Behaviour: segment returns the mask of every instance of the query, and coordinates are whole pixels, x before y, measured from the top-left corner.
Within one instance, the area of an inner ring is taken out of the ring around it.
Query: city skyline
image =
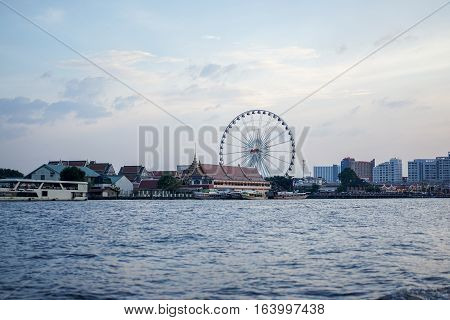
[[[166,4],[135,1],[125,4],[44,1],[38,4],[26,1],[14,1],[15,8],[153,100],[197,130],[205,123],[218,128],[227,124],[235,115],[258,105],[280,113],[360,58],[440,5],[440,1],[386,2],[360,4],[355,1],[334,4],[297,2],[209,4],[205,2]],[[143,125],[165,125],[175,128],[178,123],[85,62],[55,41],[0,5],[1,66],[0,71],[0,148],[2,152],[0,167],[8,167],[27,172],[50,159],[85,159],[111,162],[116,166],[138,163],[138,126]],[[379,164],[393,157],[404,159],[402,171],[406,172],[407,160],[436,157],[448,152],[449,84],[450,55],[448,9],[444,9],[302,105],[282,116],[296,130],[296,140],[305,126],[312,128],[302,149],[310,170],[316,165],[336,162],[347,156],[365,160],[375,158]],[[301,164],[296,163],[296,176],[300,175]],[[401,10],[406,4],[410,10]],[[352,20],[345,18],[351,12]],[[211,144],[216,151],[219,145]]]

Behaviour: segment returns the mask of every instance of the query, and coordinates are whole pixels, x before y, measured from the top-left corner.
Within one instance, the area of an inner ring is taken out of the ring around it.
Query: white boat
[[[242,191],[241,194],[242,199],[247,200],[258,200],[265,199],[266,197],[264,193],[259,192],[251,190],[247,190],[249,191]]]
[[[293,200],[306,199],[308,195],[307,194],[307,193],[289,192],[286,191],[282,192],[277,192],[277,193],[274,197],[274,199],[289,199]]]
[[[88,184],[85,182],[61,181],[43,180],[20,179],[0,179],[0,201],[9,200],[87,200]]]
[[[223,198],[223,194],[214,189],[206,189],[204,190],[198,191],[194,191],[193,194],[193,198],[196,199],[203,199],[201,200],[208,199],[219,199]]]

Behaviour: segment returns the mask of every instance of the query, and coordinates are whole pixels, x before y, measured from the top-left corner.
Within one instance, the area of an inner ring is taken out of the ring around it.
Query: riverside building
[[[359,178],[367,181],[372,182],[373,180],[373,169],[375,166],[375,158],[371,161],[357,161],[353,158],[347,157],[348,158],[344,158],[341,162],[341,171],[342,171],[347,168],[349,168],[353,170]]]
[[[387,183],[398,184],[402,183],[402,160],[393,157],[390,161],[382,163],[378,165],[373,168],[373,183]]]
[[[339,181],[339,174],[341,171],[341,167],[338,165],[332,165],[330,166],[314,166],[313,170],[314,178],[321,178],[330,183]]]

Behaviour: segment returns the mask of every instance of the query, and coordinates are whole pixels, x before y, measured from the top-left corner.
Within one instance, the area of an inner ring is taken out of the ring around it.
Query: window
[[[47,197],[48,195],[48,191],[42,191],[42,197]]]
[[[59,183],[44,183],[42,187],[42,189],[46,189],[61,190],[61,187]]]
[[[41,175],[40,178],[40,180],[45,180],[45,175]]]

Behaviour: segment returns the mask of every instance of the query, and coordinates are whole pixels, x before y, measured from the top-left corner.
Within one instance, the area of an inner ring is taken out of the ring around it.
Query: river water
[[[27,202],[0,202],[0,299],[379,299],[450,299],[450,199],[359,199],[355,200],[334,200],[198,201],[194,200],[148,201]]]

